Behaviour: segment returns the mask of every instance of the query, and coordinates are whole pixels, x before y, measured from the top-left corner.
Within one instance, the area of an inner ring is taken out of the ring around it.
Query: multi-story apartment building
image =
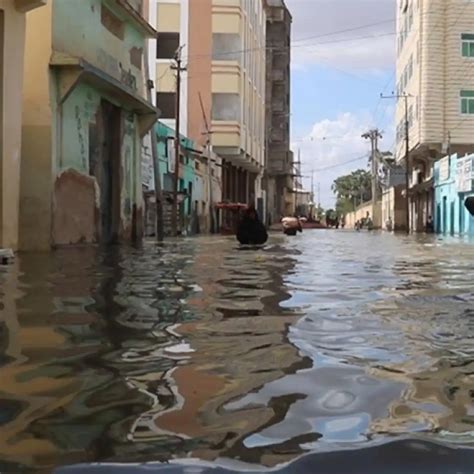
[[[29,14],[26,33],[25,66],[25,84],[23,98],[23,111],[20,206],[20,245],[27,249],[46,249],[51,246],[81,243],[124,241],[139,238],[142,230],[141,139],[156,122],[159,113],[147,99],[143,57],[147,38],[156,36],[156,32],[143,17],[141,10],[142,0],[52,0],[44,7]]]
[[[411,229],[418,231],[423,230],[429,216],[433,216],[433,163],[449,151],[462,154],[474,150],[474,2],[455,0],[397,0],[397,95],[407,94],[410,156],[410,199]],[[405,159],[405,101],[402,97],[397,103],[396,114],[397,136],[396,154],[399,162]]]
[[[18,244],[19,199],[20,179],[22,87],[23,83],[23,72],[26,17],[27,12],[46,4],[46,0],[0,0],[0,248],[5,247],[16,249]]]
[[[290,46],[292,17],[283,0],[266,0],[267,8],[266,44],[267,48],[266,57],[266,143],[265,186],[267,193],[267,222],[277,221],[282,216],[294,214],[293,177],[293,156],[290,150],[290,72],[291,50]]]
[[[264,163],[265,83],[265,32],[266,18],[264,0],[155,0],[156,5],[151,10],[150,22],[155,22],[158,33],[157,46],[150,46],[150,55],[156,58],[155,78],[157,105],[162,112],[161,119],[171,127],[175,127],[175,72],[170,66],[177,50],[181,47],[181,56],[186,70],[183,74],[181,86],[180,132],[202,146],[210,135],[214,152],[222,157],[222,196],[225,201],[253,202],[262,195],[261,180]]]

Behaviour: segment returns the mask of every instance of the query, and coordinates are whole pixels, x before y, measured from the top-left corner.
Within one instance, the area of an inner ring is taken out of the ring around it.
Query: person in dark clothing
[[[253,206],[250,206],[245,212],[239,224],[236,237],[240,244],[245,245],[261,245],[267,242],[268,236],[265,226],[260,220],[257,212]]]
[[[429,216],[427,220],[426,227],[425,231],[427,232],[425,233],[433,233],[434,231],[434,224],[433,220],[431,216]]]

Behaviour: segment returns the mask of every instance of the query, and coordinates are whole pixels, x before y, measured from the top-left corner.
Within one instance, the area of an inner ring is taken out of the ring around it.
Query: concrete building
[[[220,180],[220,159],[212,152],[210,161],[206,154],[197,149],[197,144],[181,134],[181,149],[178,190],[178,232],[184,234],[191,234],[215,232],[217,228],[216,222],[211,222],[211,213],[209,213],[209,202],[217,203],[221,201]],[[160,121],[155,126],[157,142],[157,154],[159,162],[160,176],[164,201],[164,230],[166,235],[171,235],[171,223],[175,162],[174,145],[174,130]],[[154,235],[154,211],[147,218],[148,235]]]
[[[474,61],[474,3],[455,0],[397,0],[397,31],[398,35],[397,54],[397,94],[409,94],[408,107],[411,170],[410,209],[412,230],[424,231],[427,218],[433,213],[433,163],[449,151],[463,154],[474,150],[474,77],[472,73],[472,65]],[[404,138],[405,105],[403,99],[398,99],[396,114],[397,136],[396,156],[399,161],[405,160]]]
[[[406,175],[404,167],[395,165],[392,160],[384,160],[384,167],[385,175],[381,182],[382,186],[381,205],[381,222],[382,228],[387,230],[387,222],[391,221],[392,231],[406,231],[407,227],[406,220],[406,198],[404,194],[406,183]]]
[[[84,1],[52,0],[47,6],[32,13],[28,17],[26,42],[21,175],[20,242],[23,249],[45,249],[57,245],[96,242],[106,243],[139,238],[142,230],[141,140],[157,119],[157,110],[146,100],[143,60],[146,37],[156,37],[156,32],[141,15],[140,0],[90,0]]]
[[[470,215],[464,204],[466,198],[474,195],[473,181],[473,166],[474,154],[467,155],[464,157],[459,157],[455,154],[443,158],[435,164],[434,171],[435,200],[434,213],[435,232],[442,234],[461,234],[474,236],[474,217]]]
[[[24,50],[26,21],[26,13],[46,4],[46,0],[0,0],[0,248],[8,248],[17,249],[18,245],[19,201],[20,177],[21,138],[21,122]]]
[[[150,21],[155,22],[158,33],[157,45],[150,47],[150,56],[155,55],[156,61],[155,75],[157,104],[161,111],[163,123],[175,128],[175,73],[170,66],[176,51],[180,46],[184,65],[187,69],[183,74],[180,114],[181,121],[180,132],[201,146],[205,146],[209,131],[213,149],[222,159],[222,200],[237,202],[255,202],[262,194],[261,180],[264,163],[265,79],[265,32],[266,18],[263,0],[202,0],[198,2],[187,0],[155,0],[155,7],[151,9]]]
[[[290,46],[292,17],[283,0],[266,0],[267,8],[266,43],[267,48],[266,61],[266,149],[265,180],[267,195],[267,221],[270,223],[278,221],[281,216],[293,214],[291,190],[293,186],[293,155],[290,150],[290,71],[291,51]]]

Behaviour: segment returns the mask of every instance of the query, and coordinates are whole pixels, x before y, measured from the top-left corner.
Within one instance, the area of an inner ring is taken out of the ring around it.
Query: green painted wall
[[[82,58],[119,80],[123,80],[123,72],[130,72],[135,79],[136,90],[142,97],[146,96],[144,82],[141,77],[142,71],[131,63],[131,53],[132,49],[144,51],[145,41],[144,35],[133,26],[121,13],[114,2],[109,0],[53,0],[53,50]],[[103,3],[113,12],[124,21],[124,29],[123,40],[117,37],[104,27],[101,21],[101,11]],[[80,29],[76,25],[81,25]]]
[[[60,152],[58,156],[58,172],[71,168],[75,169],[85,174],[89,174],[89,123],[96,124],[96,114],[100,104],[101,98],[100,94],[93,89],[85,85],[81,85],[76,88],[63,105],[60,125],[61,129]]]
[[[181,134],[181,145],[184,149],[185,161],[181,166],[182,170],[182,176],[180,180],[179,191],[189,190],[189,185],[192,184],[192,195],[185,200],[184,209],[185,216],[189,214],[191,202],[194,198],[195,192],[194,186],[195,180],[195,168],[194,159],[189,149],[196,149],[194,142]],[[174,137],[174,130],[159,121],[155,127],[155,131],[157,135],[157,141],[159,164],[161,178],[164,191],[172,191],[173,182],[171,178],[165,175],[169,174],[168,165],[167,140]]]

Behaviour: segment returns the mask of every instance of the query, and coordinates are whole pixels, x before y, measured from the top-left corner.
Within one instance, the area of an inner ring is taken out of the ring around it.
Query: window
[[[460,94],[461,100],[461,113],[464,114],[474,115],[474,90],[462,90]]]
[[[474,57],[474,34],[467,34],[465,33],[461,35],[462,49],[462,56],[465,57]]]
[[[157,106],[161,113],[160,118],[165,119],[174,119],[175,117],[176,101],[175,96],[177,95],[173,92],[157,92]]]
[[[239,94],[225,93],[213,93],[212,96],[212,120],[233,121],[240,121],[240,98]]]
[[[242,44],[240,34],[213,33],[213,51],[212,60],[239,60],[242,54]]]
[[[174,58],[175,54],[179,47],[180,39],[179,33],[159,33],[157,39],[157,59],[170,59]]]
[[[101,22],[104,27],[111,33],[118,38],[122,40],[124,39],[125,26],[122,20],[115,15],[112,11],[108,9],[105,5],[101,4]]]

